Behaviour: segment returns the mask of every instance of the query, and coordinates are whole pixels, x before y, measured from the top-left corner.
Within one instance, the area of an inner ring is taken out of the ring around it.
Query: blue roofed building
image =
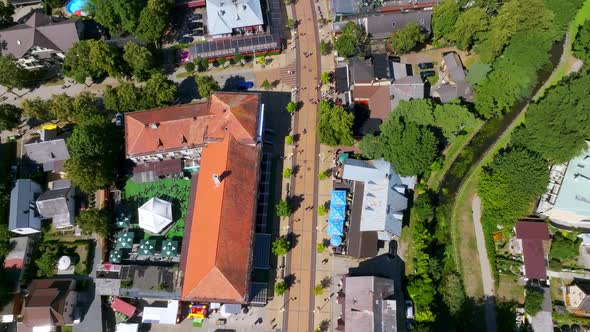
[[[36,199],[41,195],[42,189],[40,185],[29,179],[18,179],[16,182],[14,187],[11,192],[10,201],[9,224],[9,230],[17,234],[26,235],[41,232],[41,216],[37,210],[35,203]]]
[[[560,164],[552,166],[550,174],[550,183],[548,184],[547,191],[542,197],[537,208],[539,214],[565,226],[586,228],[590,228],[590,141],[587,141],[588,148],[566,164]]]
[[[377,232],[377,236],[379,240],[387,241],[397,237],[401,236],[402,223],[404,212],[407,208],[407,199],[406,194],[408,189],[413,189],[415,184],[415,178],[409,177],[403,178],[398,175],[390,163],[382,159],[369,161],[357,160],[348,158],[343,161],[343,179],[364,183],[364,189],[362,199],[362,205],[360,217],[360,232]],[[351,219],[351,223],[359,222]]]

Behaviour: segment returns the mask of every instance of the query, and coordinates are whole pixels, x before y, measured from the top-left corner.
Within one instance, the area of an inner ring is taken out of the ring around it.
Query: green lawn
[[[132,223],[137,223],[136,211],[138,207],[142,205],[152,197],[156,197],[172,203],[172,209],[173,217],[176,221],[174,225],[165,235],[168,238],[178,238],[183,236],[185,223],[184,219],[186,214],[190,192],[191,180],[187,179],[173,179],[170,178],[157,181],[140,184],[128,179],[124,189],[124,204],[126,204],[131,216]]]

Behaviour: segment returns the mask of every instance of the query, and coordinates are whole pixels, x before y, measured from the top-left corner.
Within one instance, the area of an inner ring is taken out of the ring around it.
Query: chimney
[[[221,184],[221,180],[219,175],[217,174],[213,174],[212,177],[212,179],[216,187],[217,187]]]

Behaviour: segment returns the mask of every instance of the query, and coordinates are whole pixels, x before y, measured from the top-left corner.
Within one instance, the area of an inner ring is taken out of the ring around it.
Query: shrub
[[[297,104],[295,102],[291,101],[287,104],[286,109],[289,114],[294,114],[296,112],[297,108]]]
[[[328,177],[328,170],[323,170],[325,171],[321,171],[318,175],[319,180],[321,180],[322,181],[327,179]]]
[[[318,208],[318,214],[319,216],[323,216],[327,214],[327,210],[325,206],[324,205],[320,205]]]
[[[272,253],[278,256],[282,256],[287,254],[286,253],[290,250],[291,244],[290,240],[285,236],[282,236],[273,241],[272,246]]]
[[[320,254],[324,252],[326,248],[323,243],[318,243],[317,246],[316,251],[317,249],[317,253],[321,253]]]
[[[283,171],[283,177],[286,178],[290,178],[293,174],[293,170],[290,168],[285,168]]]
[[[314,291],[315,295],[317,296],[322,295],[324,289],[322,285],[320,284],[319,284],[315,286]]]
[[[195,65],[192,61],[191,62],[187,62],[185,65],[185,70],[190,73],[194,72],[196,66]]]
[[[544,299],[544,295],[543,290],[539,288],[527,287],[526,290],[525,303],[524,307],[527,314],[531,316],[534,316],[542,310],[542,303]]]
[[[288,134],[285,138],[285,143],[289,145],[292,145],[294,141],[294,140],[293,136],[289,135]]]
[[[285,200],[280,200],[276,205],[276,212],[277,216],[282,217],[287,217],[291,215],[293,211],[291,205]]]
[[[280,296],[284,295],[287,290],[287,286],[286,285],[284,282],[277,282],[274,287],[275,293],[276,295]]]

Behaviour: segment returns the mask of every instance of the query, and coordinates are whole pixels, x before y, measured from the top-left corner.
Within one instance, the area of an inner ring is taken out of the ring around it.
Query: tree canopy
[[[132,42],[125,43],[124,49],[123,58],[131,70],[132,76],[141,81],[145,80],[149,75],[149,70],[154,67],[154,59],[152,53],[145,47],[136,43]]]
[[[34,261],[37,268],[37,277],[50,277],[54,276],[57,265],[58,260],[58,256],[56,252],[52,251],[46,251],[42,253],[41,257]]]
[[[587,90],[590,83],[590,76],[586,75],[565,80],[556,86],[546,91],[544,97],[529,106],[526,116],[524,126],[519,128],[513,135],[513,139],[516,143],[540,154],[550,162],[555,163],[565,162],[579,154],[588,147],[585,141],[590,135],[590,113],[588,107],[590,100]]]
[[[70,158],[65,163],[65,170],[74,183],[85,193],[91,193],[110,184],[114,179],[114,173],[119,153],[122,145],[121,136],[119,132],[111,122],[105,119],[102,123],[98,121],[76,126],[67,142]]]
[[[450,34],[453,30],[455,23],[459,17],[460,13],[460,7],[458,2],[454,0],[444,0],[434,7],[432,13],[432,30],[434,39],[448,39]]]
[[[29,117],[34,118],[40,121],[44,122],[55,119],[49,110],[51,106],[51,100],[44,100],[38,97],[31,99],[26,99],[22,102],[21,107],[23,110],[23,114]]]
[[[197,84],[197,88],[200,98],[208,98],[212,92],[221,90],[221,89],[217,81],[212,76],[208,75],[200,75],[195,78]]]
[[[286,217],[290,216],[293,212],[293,209],[290,203],[286,200],[280,200],[276,205],[275,207],[276,211],[276,215],[280,217]]]
[[[12,248],[10,242],[11,236],[12,238],[11,233],[6,225],[0,225],[0,257],[3,259],[9,253]]]
[[[118,86],[115,87],[107,86],[103,94],[103,99],[105,108],[114,112],[121,112],[134,111],[139,109],[141,97],[141,89],[136,87],[133,83],[127,82],[120,82]]]
[[[164,106],[169,105],[176,100],[176,96],[177,88],[174,82],[168,79],[163,75],[159,73],[155,73],[147,80],[142,92],[141,107],[144,109]]]
[[[531,287],[526,287],[524,308],[526,313],[531,316],[534,316],[542,310],[542,305],[544,298],[544,293],[541,288]]]
[[[91,234],[95,233],[103,237],[108,235],[110,216],[108,209],[93,209],[82,210],[76,218],[76,223],[80,228],[84,232]]]
[[[14,24],[13,17],[13,16],[15,12],[15,7],[11,4],[6,5],[4,2],[0,2],[0,28],[3,28],[8,27]]]
[[[0,131],[4,130],[8,130],[17,127],[20,122],[22,111],[22,109],[10,104],[0,104]]]
[[[478,192],[485,207],[486,219],[495,224],[502,225],[512,225],[520,217],[527,215],[531,208],[531,202],[545,192],[549,177],[549,172],[546,161],[536,153],[517,147],[513,147],[496,155],[490,165],[486,167],[482,173],[478,188]]]
[[[335,47],[337,51],[339,56],[348,58],[364,53],[367,47],[368,43],[368,38],[366,33],[363,28],[353,21],[349,21],[344,27],[341,34],[338,38],[335,43]]]
[[[489,17],[485,11],[485,10],[479,7],[473,7],[466,10],[457,20],[453,30],[449,32],[448,39],[451,41],[456,43],[459,48],[464,49],[468,49],[485,38],[485,33],[489,32]]]
[[[433,131],[429,128],[410,121],[405,122],[394,113],[380,126],[381,132],[380,136],[375,136],[369,135],[364,137],[359,146],[364,155],[372,159],[383,158],[388,161],[393,163],[394,169],[402,176],[408,176],[419,175],[428,169],[438,156],[439,151],[438,147],[439,141]]]
[[[560,231],[559,231],[554,234],[551,244],[550,253],[551,259],[556,259],[560,261],[566,261],[574,259],[579,255],[579,247],[582,240],[577,237],[573,240],[562,235]]]
[[[278,256],[282,256],[288,254],[286,253],[290,250],[291,244],[291,243],[287,237],[288,236],[280,236],[280,237],[274,240],[272,244],[272,253]]]
[[[169,0],[148,0],[147,5],[141,12],[138,23],[137,28],[135,32],[140,39],[145,42],[155,42],[159,40],[167,27],[169,20],[169,11],[173,4],[173,2]]]
[[[353,144],[354,140],[352,134],[352,128],[354,120],[354,115],[350,112],[346,111],[342,106],[335,105],[325,100],[321,100],[319,108],[320,112],[318,129],[320,142],[332,146],[344,145],[349,146]]]
[[[572,47],[575,56],[579,59],[583,60],[586,64],[590,63],[590,20],[586,20],[579,28],[575,37]]]
[[[119,77],[122,72],[119,49],[101,40],[83,40],[76,43],[66,52],[64,62],[64,74],[72,78],[81,83],[85,81],[88,77],[95,79],[103,77],[107,75],[114,77]]]
[[[409,23],[403,28],[398,31],[391,34],[390,39],[391,46],[394,51],[398,54],[402,54],[406,53],[410,51],[423,42],[426,38],[422,32],[420,26],[416,23]]]
[[[0,84],[8,89],[29,87],[35,83],[35,79],[43,73],[43,70],[28,70],[23,68],[18,64],[16,59],[10,54],[6,55],[0,55],[0,74]]]

